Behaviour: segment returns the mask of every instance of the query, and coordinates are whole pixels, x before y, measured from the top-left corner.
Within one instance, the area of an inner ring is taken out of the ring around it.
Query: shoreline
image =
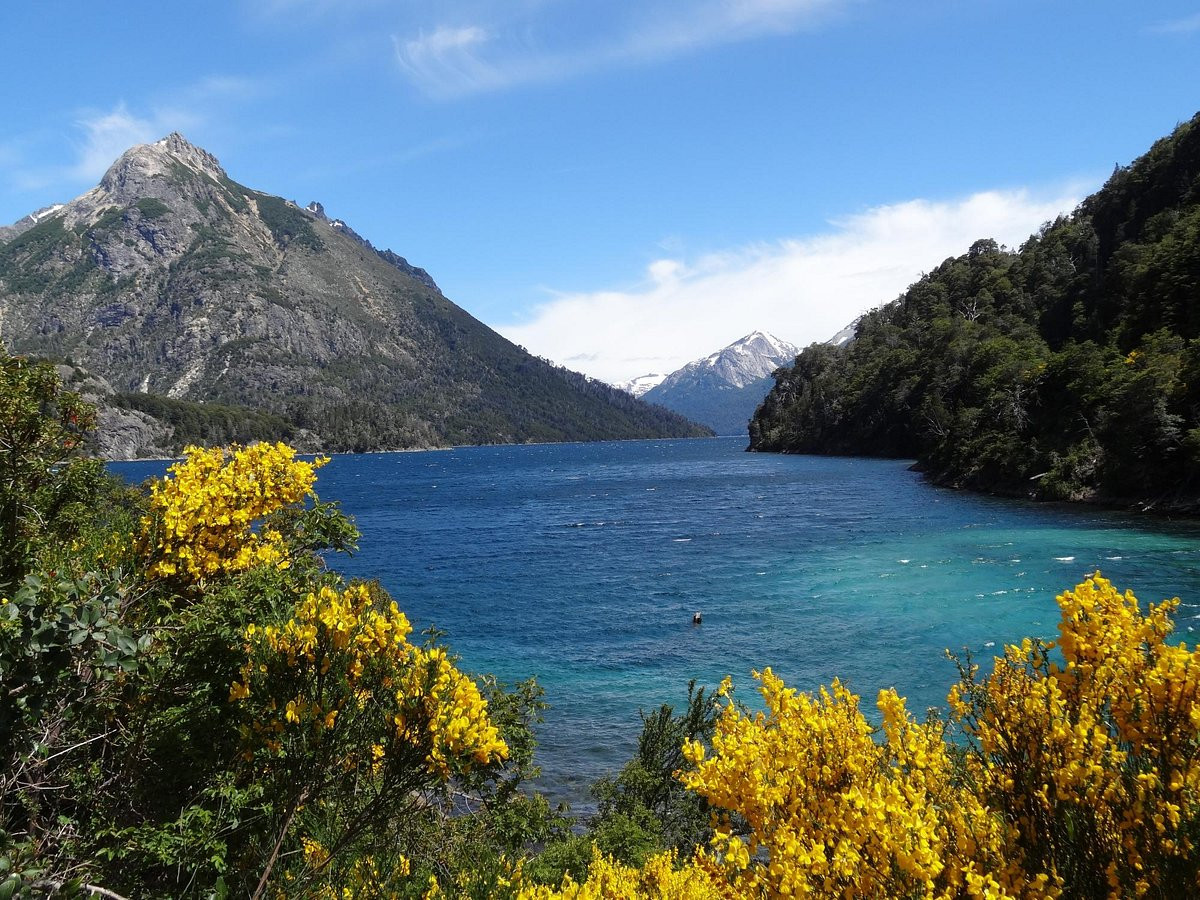
[[[712,436],[620,438],[598,440],[505,442],[382,449],[358,451],[298,451],[299,456],[326,456],[330,457],[435,452],[464,449],[500,447],[522,447],[559,446],[601,444],[636,443],[647,441],[682,441],[742,438],[737,435],[710,435]],[[169,456],[143,456],[124,458],[113,458],[95,457],[105,463],[163,462],[175,462],[184,459],[182,455]]]

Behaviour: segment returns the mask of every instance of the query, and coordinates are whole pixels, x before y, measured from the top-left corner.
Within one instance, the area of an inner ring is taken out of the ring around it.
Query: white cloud
[[[1200,12],[1187,17],[1161,22],[1150,27],[1149,32],[1160,34],[1190,34],[1200,32]]]
[[[623,381],[648,372],[670,372],[755,330],[765,330],[801,346],[827,339],[863,312],[893,299],[922,274],[945,259],[963,253],[976,239],[989,237],[1014,247],[1020,244],[1043,223],[1074,207],[1083,193],[1081,184],[1050,190],[985,191],[950,201],[915,200],[876,208],[831,222],[826,233],[745,247],[692,260],[658,259],[648,266],[644,283],[634,289],[559,294],[534,310],[527,321],[497,327],[505,336],[535,353],[607,381]]]
[[[121,153],[136,144],[148,142],[162,136],[157,133],[157,124],[149,120],[137,117],[129,112],[124,103],[120,103],[112,112],[88,114],[76,122],[84,134],[82,143],[78,145],[78,155],[71,174],[80,179],[98,179]]]
[[[497,87],[513,75],[499,70],[482,58],[480,52],[491,38],[486,30],[478,26],[454,27],[442,26],[427,34],[423,31],[415,38],[407,40],[393,39],[398,62],[403,70],[412,78],[436,93],[455,92],[469,92]]]
[[[429,95],[447,97],[501,89],[527,83],[560,80],[602,68],[651,63],[713,46],[778,34],[786,34],[811,27],[860,0],[650,0],[628,8],[624,20],[609,12],[604,13],[613,22],[608,31],[594,33],[589,43],[577,44],[552,39],[553,22],[549,19],[533,22],[512,21],[500,26],[441,26],[410,38],[393,37],[397,62],[403,72]]]

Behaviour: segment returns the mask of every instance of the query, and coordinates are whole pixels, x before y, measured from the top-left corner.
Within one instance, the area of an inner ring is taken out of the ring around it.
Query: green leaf
[[[123,652],[131,656],[135,655],[138,651],[138,643],[127,633],[122,633],[116,636],[116,646]]]

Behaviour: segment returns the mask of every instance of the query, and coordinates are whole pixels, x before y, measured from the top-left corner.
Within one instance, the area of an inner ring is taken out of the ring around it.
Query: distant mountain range
[[[381,251],[315,203],[306,208],[233,182],[213,155],[175,135],[130,149],[111,166],[98,186],[69,203],[48,207],[0,230],[0,343],[8,352],[45,357],[73,366],[74,378],[106,406],[107,436],[123,434],[101,450],[115,457],[173,451],[184,440],[286,436],[309,449],[363,450],[460,444],[687,436],[709,433],[673,413],[638,402],[625,393],[535,357],[509,342],[445,298],[430,275],[389,250]]]
[[[717,434],[747,434],[747,425],[755,410],[773,384],[771,374],[782,365],[791,365],[799,351],[795,346],[768,334],[756,331],[705,358],[697,360],[666,376],[647,375],[621,385],[623,389],[649,402],[658,404],[712,428]]]

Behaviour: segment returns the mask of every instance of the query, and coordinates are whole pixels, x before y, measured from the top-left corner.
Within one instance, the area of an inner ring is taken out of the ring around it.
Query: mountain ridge
[[[719,434],[744,434],[755,409],[765,396],[771,384],[771,375],[781,365],[794,360],[799,348],[762,331],[754,331],[725,347],[676,370],[641,395],[644,400],[658,404],[708,426]]]
[[[313,437],[316,450],[394,449],[462,444],[702,435],[708,431],[524,352],[447,299],[427,273],[391,251],[380,251],[342,222],[233,182],[215,156],[174,133],[158,141],[130,148],[115,161],[95,187],[69,202],[38,211],[0,232],[0,342],[7,351],[68,362],[111,384],[117,395],[158,395],[183,403],[211,403],[260,410],[286,419]]]

